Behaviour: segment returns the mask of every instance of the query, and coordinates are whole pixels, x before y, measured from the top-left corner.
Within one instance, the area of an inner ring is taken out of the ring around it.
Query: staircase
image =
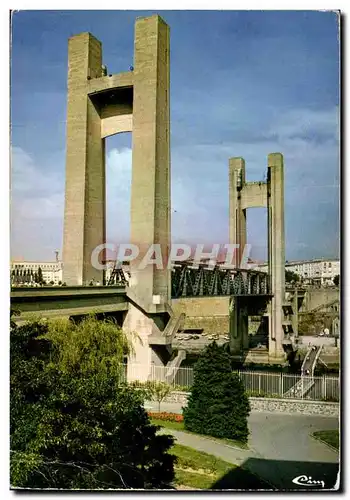
[[[185,318],[185,313],[175,314],[173,311],[172,314],[163,332],[163,334],[166,339],[170,339],[171,344],[175,335],[178,331],[183,329]]]
[[[302,376],[294,386],[285,393],[284,393],[283,397],[288,398],[293,398],[302,399],[313,386],[315,382],[313,378]]]
[[[176,357],[166,365],[166,368],[165,379],[167,383],[171,384],[174,380],[182,362],[186,357],[186,351],[180,349],[178,352]]]
[[[290,397],[303,398],[310,390],[315,384],[314,377],[314,373],[317,363],[319,357],[322,350],[323,346],[315,347],[317,346],[311,346],[308,350],[302,365],[301,370],[301,377],[296,384],[285,393],[283,397]]]

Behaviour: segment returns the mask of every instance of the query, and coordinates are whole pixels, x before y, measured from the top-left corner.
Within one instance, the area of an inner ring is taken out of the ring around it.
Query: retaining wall
[[[175,313],[185,313],[186,317],[184,327],[186,329],[203,329],[206,334],[215,334],[219,333],[223,334],[229,332],[229,316],[228,312],[229,308],[229,297],[224,296],[222,297],[197,297],[174,299],[170,302]]]
[[[339,417],[339,403],[326,402],[307,400],[284,399],[276,398],[261,398],[251,397],[249,398],[252,411],[263,412],[275,412],[291,414],[315,415]],[[181,403],[184,407],[187,403],[188,393],[177,391],[172,393],[166,398],[165,402],[172,403]]]

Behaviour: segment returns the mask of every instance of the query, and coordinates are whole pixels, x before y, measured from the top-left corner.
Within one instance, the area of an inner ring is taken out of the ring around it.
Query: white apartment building
[[[328,285],[329,284],[333,284],[333,280],[335,276],[340,275],[340,261],[338,260],[331,260],[327,261],[323,261],[322,263],[321,270],[321,280],[322,284]]]
[[[11,279],[13,283],[17,275],[19,283],[25,271],[27,275],[38,273],[40,267],[41,268],[43,279],[47,285],[54,283],[54,285],[58,285],[62,283],[62,262],[58,261],[49,262],[35,261],[26,261],[13,260],[11,263]]]
[[[302,280],[306,283],[311,282],[325,286],[334,284],[333,280],[335,276],[340,275],[340,259],[312,259],[314,260],[296,261],[287,261],[285,266],[287,270],[294,272],[299,275]],[[257,266],[262,271],[267,272],[268,268],[267,264],[265,263]]]

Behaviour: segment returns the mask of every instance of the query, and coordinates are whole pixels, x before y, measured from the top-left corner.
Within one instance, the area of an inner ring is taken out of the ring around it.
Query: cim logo
[[[313,480],[311,476],[301,475],[297,477],[295,477],[292,481],[293,483],[298,485],[301,486],[313,487],[318,486],[322,486],[323,489],[325,486],[324,481],[314,480]]]

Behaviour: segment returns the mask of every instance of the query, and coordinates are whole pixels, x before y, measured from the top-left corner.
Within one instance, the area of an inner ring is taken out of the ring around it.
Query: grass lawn
[[[175,487],[183,486],[196,489],[228,489],[232,488],[243,489],[272,489],[269,485],[256,476],[245,470],[235,465],[222,460],[212,455],[192,449],[192,448],[176,444],[171,449],[171,453],[178,457],[175,466]]]
[[[160,426],[166,428],[177,430],[188,433],[193,434],[191,431],[185,430],[183,422],[179,422],[160,420],[152,418],[150,419],[152,424]],[[248,449],[247,445],[238,441],[222,438],[217,438],[207,435],[195,434],[202,437],[207,438],[226,444],[244,449]]]
[[[317,431],[312,434],[315,438],[322,441],[337,450],[339,450],[339,431],[337,430],[326,430],[324,431]]]

